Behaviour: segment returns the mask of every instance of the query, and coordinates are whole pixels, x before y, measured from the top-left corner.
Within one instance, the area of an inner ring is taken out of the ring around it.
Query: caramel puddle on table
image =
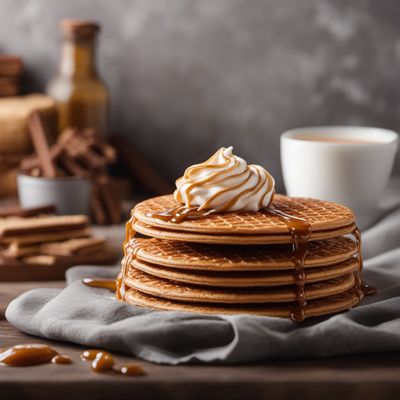
[[[92,349],[90,350],[85,350],[80,356],[83,361],[91,361],[91,367],[94,372],[112,372],[123,375],[128,376],[141,376],[145,374],[145,372],[141,366],[137,364],[127,364],[120,366],[115,365],[115,360],[113,356],[109,353],[102,350],[98,350]]]
[[[16,345],[10,348],[6,349],[0,353],[0,364],[3,365],[13,367],[20,367],[38,365],[52,362],[56,364],[67,364],[72,362],[68,356],[59,354],[56,350],[47,345],[41,344],[22,344],[20,345]]]
[[[64,365],[73,363],[70,357],[59,353],[50,346],[43,344],[22,344],[11,347],[0,352],[0,365],[11,367],[25,367],[39,365],[49,363]],[[94,372],[105,372],[109,371],[126,376],[141,376],[146,373],[141,366],[137,364],[124,364],[120,366],[116,365],[114,357],[108,352],[100,350],[85,350],[80,356],[82,360],[88,361],[92,361],[91,368]]]
[[[72,361],[69,356],[59,354],[61,355],[57,355],[51,359],[51,362],[55,364],[71,364],[72,362]]]

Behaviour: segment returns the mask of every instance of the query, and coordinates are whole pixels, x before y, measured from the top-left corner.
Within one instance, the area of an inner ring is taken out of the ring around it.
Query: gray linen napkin
[[[297,323],[286,319],[245,315],[226,316],[222,315],[214,316],[174,312],[162,312],[145,309],[117,302],[111,292],[101,289],[88,288],[81,283],[80,278],[88,276],[114,277],[119,268],[89,267],[77,267],[67,271],[68,286],[64,289],[35,289],[21,295],[10,304],[5,314],[10,323],[24,332],[47,338],[72,342],[92,347],[97,347],[133,355],[152,362],[174,364],[194,362],[229,363],[254,362],[272,358],[321,357],[336,355],[389,351],[400,351],[400,207],[396,207],[399,196],[397,190],[389,208],[383,209],[378,222],[363,234],[365,262],[364,278],[370,284],[378,288],[378,294],[363,300],[361,304],[352,310],[334,316]]]

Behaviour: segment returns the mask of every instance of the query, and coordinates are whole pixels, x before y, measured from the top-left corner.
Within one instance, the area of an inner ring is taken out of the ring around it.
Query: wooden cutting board
[[[65,280],[65,271],[72,266],[81,265],[100,265],[109,266],[115,264],[121,256],[120,253],[120,249],[112,247],[107,247],[101,252],[96,252],[93,254],[68,257],[57,257],[55,264],[31,264],[20,261],[20,260],[0,258],[0,281],[4,282],[19,281],[48,281]]]

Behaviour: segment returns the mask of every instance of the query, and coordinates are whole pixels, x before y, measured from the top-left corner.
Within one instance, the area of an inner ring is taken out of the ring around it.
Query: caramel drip
[[[42,364],[51,362],[59,353],[48,345],[40,344],[23,344],[21,345],[17,345],[7,349],[0,353],[0,364],[8,366],[17,367],[29,366]]]
[[[305,309],[307,302],[305,291],[306,277],[304,269],[305,260],[308,254],[308,245],[311,232],[311,225],[303,219],[292,216],[276,208],[266,209],[267,213],[277,216],[281,221],[285,223],[289,230],[292,238],[292,243],[293,249],[292,256],[295,268],[293,277],[296,285],[295,294],[295,306],[292,308],[290,316],[293,321],[303,321],[305,318]]]
[[[247,179],[243,182],[230,188],[222,189],[209,198],[201,207],[187,207],[183,204],[165,211],[149,213],[147,215],[148,217],[162,220],[168,222],[179,223],[185,220],[192,220],[204,218],[217,212],[215,209],[207,209],[210,202],[220,195],[228,191],[239,188],[247,182],[251,175],[249,174]],[[222,213],[231,207],[243,196],[255,190],[257,192],[261,189],[266,182],[267,178],[263,179],[257,167],[255,167],[257,174],[257,184],[253,187],[245,190],[238,194],[221,208],[218,211]],[[269,178],[268,188],[272,187],[272,180]]]
[[[145,374],[143,368],[137,364],[128,364],[120,366],[116,366],[114,358],[111,354],[105,351],[101,350],[95,350],[85,350],[80,356],[83,361],[91,361],[91,367],[93,371],[98,373],[105,372],[112,372],[123,375],[128,376],[140,376]]]
[[[122,261],[122,269],[118,276],[116,280],[86,278],[81,281],[87,286],[92,287],[108,289],[116,293],[117,299],[121,301],[124,300],[126,290],[125,285],[125,278],[126,260],[129,255],[128,250],[130,243],[135,236],[135,232],[133,228],[133,225],[135,221],[132,210],[131,217],[126,224],[125,237],[123,245],[124,257]]]
[[[136,255],[140,248],[144,246],[138,243],[133,239],[125,245],[125,255],[122,261],[122,268],[120,273],[117,279],[117,285],[116,296],[117,300],[121,301],[125,301],[126,289],[126,285],[125,283],[129,265],[131,265],[132,261],[136,258]]]
[[[354,271],[355,283],[355,289],[358,297],[360,298],[364,295],[367,296],[375,294],[377,291],[377,289],[364,283],[361,278],[361,274],[363,267],[362,246],[361,237],[361,233],[358,227],[355,227],[351,233],[354,237],[357,245],[357,254],[358,268]]]
[[[51,362],[55,364],[63,364],[61,365],[71,364],[72,362],[72,361],[69,356],[58,354],[60,355],[57,355],[51,359]]]
[[[122,366],[117,369],[116,370],[114,366],[114,371],[118,372],[120,374],[128,376],[140,376],[145,375],[145,371],[144,370],[140,365],[136,364],[128,364]]]
[[[108,289],[114,292],[115,292],[117,288],[116,281],[113,279],[102,279],[84,278],[82,281],[83,284],[90,287],[101,288]]]
[[[136,234],[134,230],[133,226],[136,220],[134,216],[134,209],[131,213],[131,218],[127,221],[125,231],[125,239],[123,244],[123,248],[124,256],[122,262],[122,268],[116,280],[116,298],[120,301],[124,301],[126,292],[125,276],[126,274],[127,265],[129,261],[131,256],[130,251],[130,245]]]
[[[123,245],[124,255],[122,262],[121,261],[122,266],[121,270],[116,280],[84,278],[81,282],[87,286],[99,288],[108,289],[116,293],[115,294],[118,301],[124,301],[127,289],[125,284],[128,267],[136,256],[139,249],[145,245],[145,242],[139,243],[134,240],[135,236],[135,232],[133,226],[136,220],[132,212],[131,218],[129,220],[126,224],[126,233],[124,243]]]
[[[125,251],[126,246],[128,245],[131,240],[135,237],[136,233],[133,228],[134,223],[136,222],[136,218],[134,216],[134,210],[132,210],[130,219],[128,221],[125,226],[125,239],[123,245],[123,250]]]
[[[179,205],[179,206],[169,209],[165,211],[149,213],[146,215],[149,217],[159,219],[168,222],[179,223],[185,220],[192,220],[204,218],[216,212],[216,210],[205,210],[201,211],[195,207],[188,208],[183,205]]]

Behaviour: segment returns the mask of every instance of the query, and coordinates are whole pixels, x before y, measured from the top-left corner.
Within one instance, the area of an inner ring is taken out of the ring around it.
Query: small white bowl
[[[67,177],[53,178],[33,177],[28,175],[20,174],[17,177],[17,185],[20,204],[25,208],[37,207],[51,204],[55,206],[58,214],[63,215],[67,215],[82,214],[89,215],[90,209],[90,205],[91,191],[92,187],[91,182],[87,179],[79,177]]]

